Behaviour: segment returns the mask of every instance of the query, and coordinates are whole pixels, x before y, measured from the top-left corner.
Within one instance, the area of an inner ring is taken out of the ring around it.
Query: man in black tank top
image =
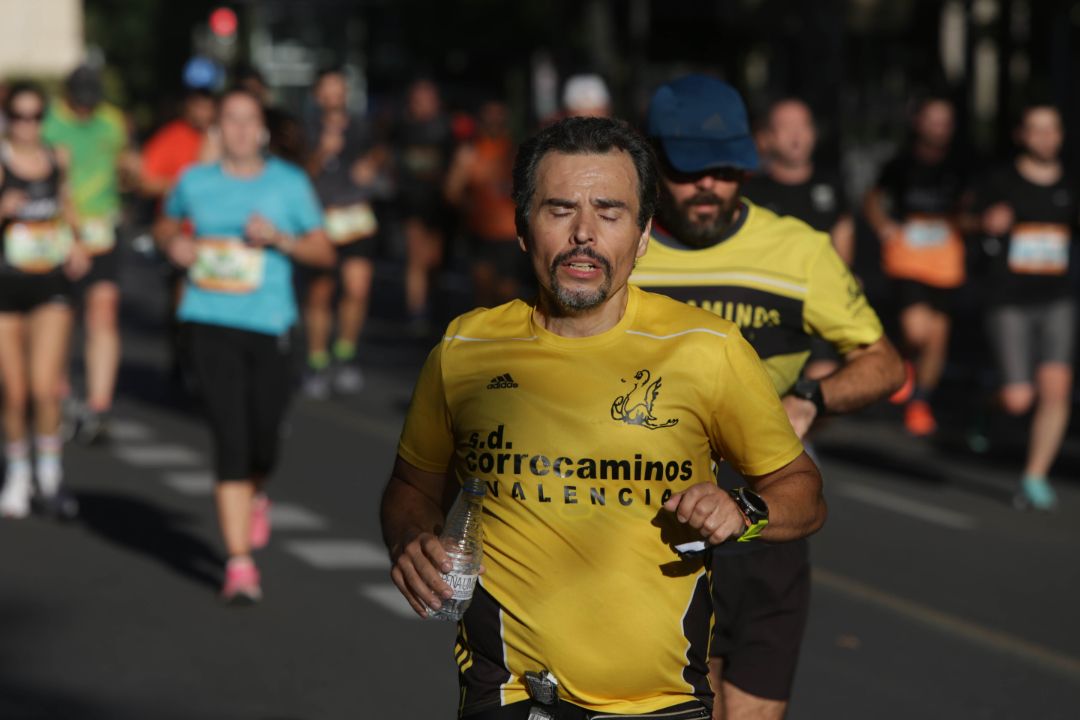
[[[1057,506],[1057,497],[1046,478],[1059,450],[1070,416],[1075,336],[1075,308],[1070,256],[1076,235],[1078,199],[1073,179],[1066,173],[1058,156],[1064,138],[1059,110],[1049,105],[1032,105],[1024,111],[1018,133],[1022,149],[1015,161],[993,174],[978,194],[983,229],[993,250],[988,281],[988,330],[1000,372],[1002,407],[1011,414],[1024,415],[1034,407],[1027,457],[1016,501],[1017,507],[1050,510]]]
[[[817,133],[811,109],[801,100],[791,98],[778,101],[769,108],[765,124],[759,136],[766,161],[764,172],[751,176],[743,188],[743,194],[756,204],[766,207],[777,214],[797,217],[819,231],[829,233],[838,254],[850,267],[854,258],[854,227],[840,176],[815,164],[813,157],[817,141]]]

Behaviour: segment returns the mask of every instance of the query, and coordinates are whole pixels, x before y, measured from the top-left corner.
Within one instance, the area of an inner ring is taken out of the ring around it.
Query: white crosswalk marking
[[[211,472],[201,471],[181,472],[167,473],[163,479],[164,484],[182,494],[194,496],[204,496],[212,494],[214,486],[214,477]]]
[[[359,588],[359,594],[398,616],[410,619],[422,620],[416,613],[394,585],[390,583],[364,585]]]
[[[323,530],[328,526],[328,522],[325,518],[310,510],[295,504],[273,501],[271,497],[272,502],[270,510],[271,522],[273,530]]]
[[[386,551],[379,545],[370,541],[330,539],[331,540],[300,540],[287,542],[284,546],[287,551],[315,567],[328,570],[363,569],[389,569],[390,563]]]
[[[140,467],[163,467],[193,465],[199,465],[202,461],[202,456],[196,450],[180,445],[163,445],[127,446],[121,446],[114,449],[113,454],[121,460],[128,464]]]
[[[111,440],[123,442],[144,441],[150,439],[153,434],[151,428],[140,422],[128,419],[119,419],[113,418],[108,421],[108,434]]]

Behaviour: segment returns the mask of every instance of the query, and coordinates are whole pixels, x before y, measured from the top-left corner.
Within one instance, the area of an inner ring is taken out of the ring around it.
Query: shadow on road
[[[224,564],[224,558],[203,539],[189,529],[193,516],[185,513],[168,510],[142,499],[108,493],[84,492],[78,495],[80,507],[79,520],[89,530],[109,541],[130,550],[153,558],[190,580],[216,589],[220,582],[220,569]]]

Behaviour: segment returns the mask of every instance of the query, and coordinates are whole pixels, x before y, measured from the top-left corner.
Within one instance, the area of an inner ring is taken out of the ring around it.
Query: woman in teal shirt
[[[261,490],[276,461],[280,428],[292,389],[290,332],[298,317],[292,282],[292,262],[331,267],[334,261],[334,249],[322,230],[322,210],[302,169],[262,153],[268,135],[260,102],[246,91],[232,90],[221,99],[219,120],[223,153],[220,162],[193,167],[183,174],[167,201],[154,233],[170,260],[189,272],[177,317],[185,326],[196,376],[200,384],[215,445],[219,521],[229,557],[222,594],[229,603],[246,604],[261,599],[259,576],[250,552],[266,544],[269,536],[268,502]]]

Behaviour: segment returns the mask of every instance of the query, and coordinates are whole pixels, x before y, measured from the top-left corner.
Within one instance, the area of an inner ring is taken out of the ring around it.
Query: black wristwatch
[[[825,402],[821,388],[820,381],[807,378],[802,378],[795,383],[792,389],[791,394],[796,397],[812,402],[816,406],[818,416],[822,416],[826,414]]]
[[[741,542],[747,542],[758,537],[769,522],[769,513],[767,505],[760,495],[745,486],[729,491],[737,506],[747,519],[750,525],[736,541]]]

